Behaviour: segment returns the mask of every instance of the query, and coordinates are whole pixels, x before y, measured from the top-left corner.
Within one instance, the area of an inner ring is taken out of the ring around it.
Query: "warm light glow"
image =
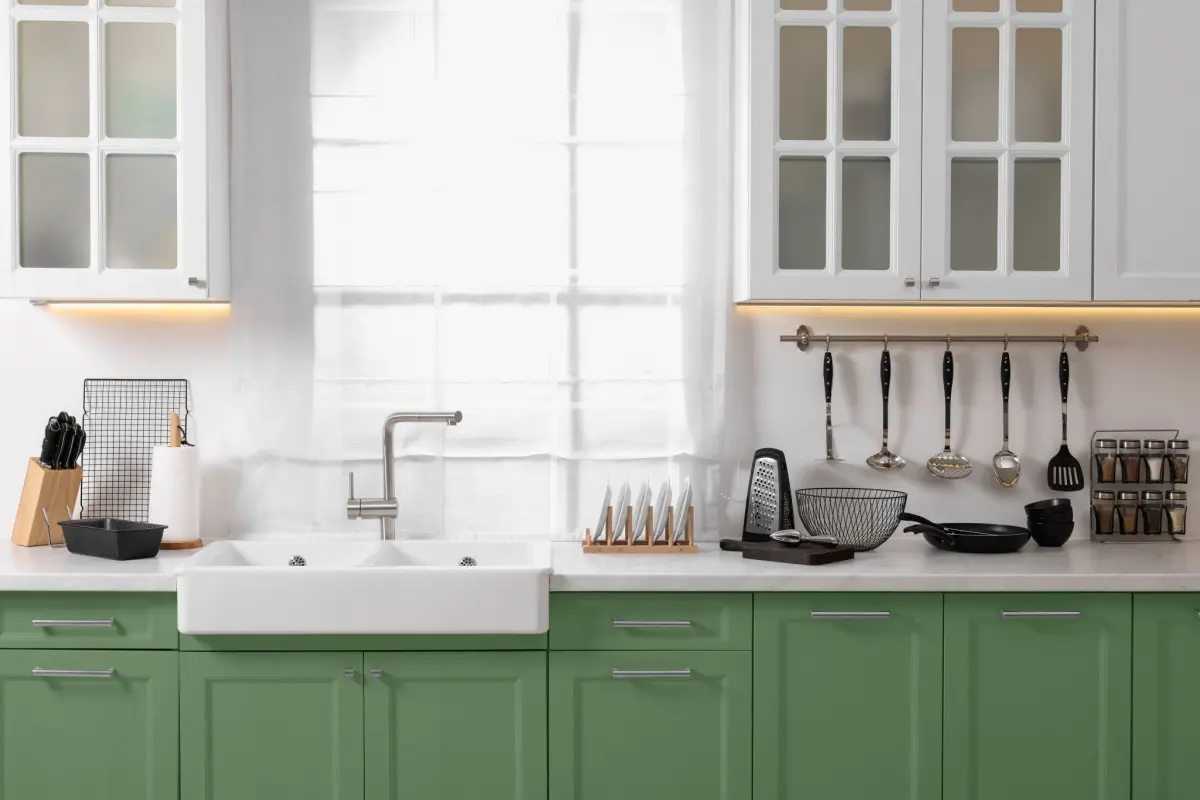
[[[40,307],[53,313],[80,317],[170,320],[224,319],[228,317],[231,311],[231,304],[227,302],[189,302],[167,303],[123,302],[49,302]]]
[[[1004,318],[1018,318],[1044,319],[1064,317],[1079,318],[1083,321],[1143,317],[1187,319],[1200,316],[1200,304],[1107,304],[1087,302],[1077,304],[1031,305],[914,304],[910,305],[862,304],[737,304],[736,312],[744,315],[786,317],[801,312],[810,317],[831,319],[866,318],[889,319],[968,320]]]

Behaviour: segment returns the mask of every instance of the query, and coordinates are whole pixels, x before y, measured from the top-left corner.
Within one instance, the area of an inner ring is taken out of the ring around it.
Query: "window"
[[[389,410],[462,409],[464,424],[449,430],[418,425],[397,431],[402,534],[567,536],[595,514],[606,481],[691,477],[697,491],[698,524],[716,523],[703,504],[715,504],[729,276],[727,140],[730,8],[725,0],[312,0],[311,96],[313,191],[313,421],[319,461],[367,474],[361,493],[377,489],[380,426]]]

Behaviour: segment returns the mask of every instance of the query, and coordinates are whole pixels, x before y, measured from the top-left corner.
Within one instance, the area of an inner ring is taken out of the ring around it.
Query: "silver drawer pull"
[[[34,677],[57,678],[112,678],[115,674],[115,669],[111,668],[98,670],[76,670],[48,669],[37,667],[30,672]]]
[[[32,625],[41,628],[91,628],[114,627],[115,623],[115,619],[111,617],[106,619],[86,620],[62,620],[36,619],[32,620]]]
[[[685,669],[663,670],[631,670],[613,669],[612,676],[615,679],[653,679],[657,678],[678,679],[684,679],[691,678],[692,672],[690,668]]]
[[[1077,611],[1001,611],[1001,617],[1005,619],[1071,619],[1081,617],[1081,612]]]
[[[382,669],[378,668],[371,668],[370,673],[371,677],[376,679],[381,678],[382,674]]]
[[[611,624],[615,628],[688,628],[692,627],[692,621],[688,620],[620,620],[614,619]]]
[[[347,669],[343,671],[343,676],[349,678],[355,678],[358,672],[354,669]]]
[[[890,618],[891,614],[887,611],[863,611],[859,612],[855,611],[840,612],[836,611],[812,611],[810,615],[812,619],[848,620],[869,619],[885,619]]]

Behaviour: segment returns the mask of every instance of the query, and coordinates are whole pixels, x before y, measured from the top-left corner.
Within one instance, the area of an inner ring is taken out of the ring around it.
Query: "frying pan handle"
[[[920,524],[915,524],[904,529],[905,533],[923,534],[928,536],[947,548],[954,548],[956,545],[956,539],[941,529],[935,526]]]
[[[898,517],[900,521],[911,522],[918,523],[922,525],[934,528],[940,531],[943,529],[935,523],[924,517],[908,512],[902,512]]]
[[[824,363],[823,370],[825,397],[826,404],[831,404],[834,373],[834,367],[832,353],[827,350],[824,355]]]

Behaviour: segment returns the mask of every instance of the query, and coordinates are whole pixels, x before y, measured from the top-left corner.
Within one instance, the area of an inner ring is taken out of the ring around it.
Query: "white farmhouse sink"
[[[179,631],[188,634],[528,634],[548,631],[550,550],[545,543],[447,541],[367,543],[299,540],[292,542],[225,541],[211,544],[177,569]],[[288,565],[303,559],[304,565]]]

